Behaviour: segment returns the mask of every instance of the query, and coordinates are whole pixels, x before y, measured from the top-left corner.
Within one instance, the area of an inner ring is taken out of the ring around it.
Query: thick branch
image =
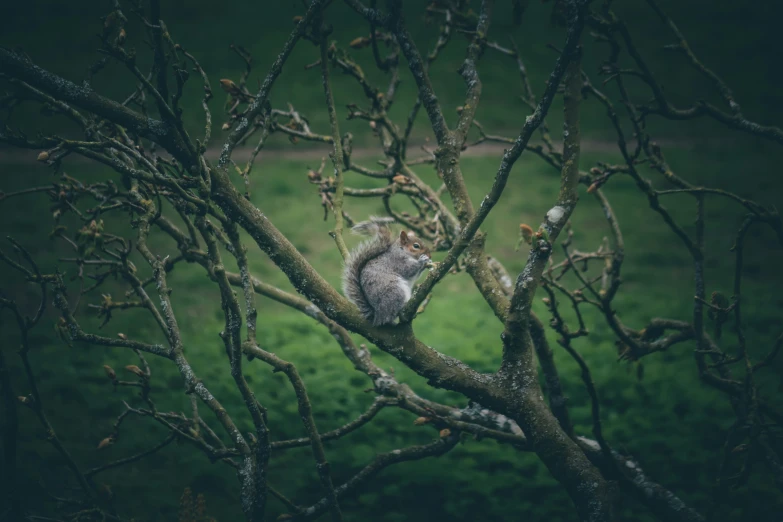
[[[527,336],[530,312],[533,298],[551,251],[551,245],[556,239],[568,220],[576,205],[578,198],[580,140],[579,111],[581,100],[581,62],[578,49],[577,54],[568,64],[565,81],[564,102],[564,147],[560,191],[556,205],[549,210],[538,236],[534,240],[525,268],[517,279],[506,323],[507,341],[504,348],[504,363],[510,363],[520,355],[519,351],[527,349],[522,340]]]
[[[493,0],[483,0],[474,37],[469,46],[467,56],[460,70],[461,74],[467,85],[467,93],[455,131],[457,145],[461,146],[465,141],[472,124],[480,100],[482,89],[482,84],[477,69],[477,61],[485,45],[492,14]]]
[[[121,104],[97,94],[89,86],[80,86],[53,74],[37,66],[24,57],[6,49],[0,48],[0,72],[23,81],[51,95],[57,99],[84,109],[108,120],[123,126],[162,146],[187,167],[195,163],[195,158],[190,157],[184,144],[179,139],[175,130],[159,120],[147,117],[128,108]]]
[[[442,146],[447,142],[450,133],[437,97],[434,92],[430,79],[420,53],[405,25],[401,13],[397,12],[396,18],[392,23],[391,29],[394,33],[402,51],[408,62],[409,68],[419,89],[419,96],[430,120],[438,144]]]
[[[542,97],[533,114],[528,117],[514,144],[504,155],[492,186],[475,215],[464,227],[458,239],[443,261],[428,276],[418,288],[402,312],[402,317],[411,317],[411,312],[416,310],[426,296],[432,289],[448,272],[461,254],[468,246],[481,225],[502,195],[512,168],[515,163],[525,149],[534,132],[542,122],[553,100],[567,65],[574,57],[584,23],[583,7],[580,7],[569,27],[564,48],[553,69]]]

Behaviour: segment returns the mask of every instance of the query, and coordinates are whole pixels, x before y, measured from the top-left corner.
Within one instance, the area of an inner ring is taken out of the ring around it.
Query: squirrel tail
[[[345,261],[345,265],[343,273],[343,291],[347,298],[358,307],[360,312],[364,318],[372,322],[375,315],[375,311],[369,302],[361,286],[360,277],[362,271],[368,262],[387,251],[393,241],[389,224],[394,222],[393,218],[370,217],[368,221],[361,222],[352,227],[352,231],[357,234],[372,236],[353,250]]]
[[[394,218],[388,217],[381,217],[371,216],[368,220],[358,223],[351,228],[351,231],[356,234],[363,235],[377,236],[379,235],[390,236],[391,232],[388,225],[394,222]]]

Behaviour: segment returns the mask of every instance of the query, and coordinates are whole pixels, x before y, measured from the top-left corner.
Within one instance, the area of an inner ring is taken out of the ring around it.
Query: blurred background
[[[601,401],[605,436],[611,445],[637,459],[649,475],[701,511],[709,511],[725,434],[734,418],[726,397],[700,383],[689,344],[631,363],[619,361],[612,333],[598,315],[586,315],[590,335],[575,344],[591,367]],[[442,458],[392,466],[343,505],[347,520],[412,521],[441,520],[577,520],[569,499],[536,457],[493,442],[468,440]],[[32,360],[50,420],[66,447],[86,469],[139,451],[166,436],[149,418],[127,422],[113,447],[96,450],[127,402],[139,401],[130,389],[113,389],[101,366],[136,364],[133,354],[83,344],[65,345],[54,331],[56,315],[50,312],[34,334]],[[762,124],[783,125],[780,20],[783,10],[777,2],[689,1],[660,0],[659,5],[673,18],[698,57],[732,88],[747,118]],[[226,135],[219,129],[226,120],[218,79],[238,79],[245,65],[228,45],[243,45],[255,59],[248,86],[254,92],[302,11],[301,2],[164,1],[162,16],[174,41],[196,56],[212,82],[213,147],[219,148]],[[688,320],[692,312],[693,276],[690,258],[629,179],[614,177],[605,189],[626,235],[625,281],[615,304],[625,323],[638,329],[657,316]],[[676,173],[694,183],[729,190],[767,205],[781,205],[783,148],[703,119],[679,123],[651,119],[649,127]],[[329,148],[274,135],[262,151],[251,179],[251,199],[329,281],[338,287],[341,263],[328,232],[316,188],[306,182],[307,168],[317,168]],[[169,521],[178,518],[179,500],[185,487],[204,495],[208,513],[221,522],[241,519],[235,474],[186,446],[172,445],[152,457],[99,476],[121,513],[136,520]],[[363,412],[373,400],[367,377],[354,370],[324,327],[269,300],[259,300],[259,339],[264,347],[295,363],[306,382],[321,432],[339,427]],[[22,48],[36,64],[78,83],[99,56],[101,20],[111,9],[111,2],[35,0],[0,5],[0,46]],[[459,273],[444,280],[417,326],[419,338],[481,371],[495,371],[500,359],[500,326],[467,276]],[[198,266],[180,266],[170,275],[174,303],[192,365],[244,429],[251,426],[229,373],[218,332],[224,327],[218,291]],[[519,223],[538,224],[558,193],[557,172],[527,152],[515,167],[503,198],[486,222],[487,248],[515,275],[525,265],[526,251],[515,251]],[[783,298],[779,271],[783,256],[773,236],[760,227],[750,231],[745,264],[744,303],[749,350],[755,357],[768,351],[783,326]],[[677,53],[661,49],[674,39],[643,0],[630,0],[614,5],[672,102],[683,107],[703,98],[720,104],[718,93]],[[408,413],[387,408],[367,426],[325,447],[337,483],[343,482],[380,452],[429,441],[437,434],[430,428],[414,426]],[[512,36],[527,66],[533,91],[540,95],[557,54],[546,45],[562,46],[563,30],[550,22],[551,4],[533,0],[518,27],[511,24],[511,2],[498,1],[489,38],[507,47]],[[31,412],[20,408],[20,486],[26,506],[52,507],[44,491],[65,495],[74,488],[67,471]],[[478,67],[485,89],[476,118],[491,133],[515,137],[530,111],[522,102],[515,61],[488,49]],[[0,227],[35,255],[43,271],[52,272],[68,249],[48,237],[53,225],[47,198],[32,195],[0,201]],[[289,103],[308,119],[314,132],[329,133],[319,70],[304,68],[318,59],[318,48],[305,41],[298,45],[270,97],[274,108],[286,109]],[[732,241],[744,214],[739,206],[707,199],[707,290],[731,294],[733,264]],[[304,436],[292,391],[283,376],[251,363],[247,378],[268,413],[274,440]],[[763,472],[723,501],[715,520],[779,521],[783,498]],[[270,483],[303,506],[319,499],[322,491],[307,447],[272,455]],[[620,161],[614,132],[602,106],[588,97],[582,107],[583,167]],[[468,40],[457,33],[430,70],[434,87],[450,123],[464,100],[464,84],[458,74]],[[38,151],[20,151],[0,144],[0,190],[7,193],[57,180],[50,170],[35,160]],[[342,132],[353,132],[362,163],[369,166],[383,155],[364,120],[345,120],[347,103],[365,104],[357,82],[335,71],[333,83]],[[590,405],[575,363],[565,354],[554,350],[578,434],[590,434]],[[185,410],[189,402],[174,366],[151,358],[153,397],[161,410]],[[573,217],[575,248],[593,250],[607,233],[605,221],[593,198],[583,198]],[[490,186],[501,157],[497,150],[466,155],[462,168],[476,204]],[[29,103],[1,120],[30,134],[71,132],[67,124]],[[407,22],[422,53],[429,52],[437,38],[441,17],[426,18],[424,1],[406,3]],[[374,359],[425,397],[464,406],[458,395],[432,389],[398,362],[373,348]],[[161,337],[141,311],[120,312],[102,331],[152,341]],[[326,13],[340,47],[369,31],[361,19],[338,1]],[[111,64],[92,82],[96,91],[120,100],[133,89],[134,81],[120,64]],[[19,343],[13,320],[6,313],[0,319],[0,346],[9,361],[16,391],[28,390],[15,353]],[[202,136],[201,81],[192,77],[181,103],[190,135]],[[36,290],[5,269],[0,288],[30,310],[37,304]],[[413,79],[402,66],[402,82],[390,116],[403,126],[416,95]],[[260,251],[249,252],[255,275],[287,290],[291,285]],[[141,70],[151,62],[140,21],[127,12],[128,47],[136,47]],[[758,381],[772,404],[783,406],[780,359]],[[607,52],[585,32],[584,69],[599,86],[598,69]],[[64,172],[86,181],[114,176],[101,167],[76,159],[65,162]],[[370,50],[350,51],[370,80],[385,89],[389,78],[374,68]],[[696,215],[689,197],[666,202],[688,231]],[[384,211],[379,201],[349,200],[346,209],[355,219]],[[97,295],[81,299],[80,318],[86,330],[97,331],[101,321],[86,305],[100,301]],[[554,102],[548,120],[554,139],[560,140],[562,104]],[[413,133],[417,146],[432,140],[423,110]],[[622,520],[652,520],[640,507],[628,501]],[[348,173],[346,185],[362,188],[380,186],[378,181]],[[174,251],[175,246],[161,237],[152,246],[161,256]],[[430,166],[416,171],[434,184],[437,179]],[[116,234],[129,228],[116,220],[105,223]],[[286,510],[272,499],[268,519]],[[76,268],[60,264],[68,280]],[[535,310],[546,319],[546,308],[538,302]]]

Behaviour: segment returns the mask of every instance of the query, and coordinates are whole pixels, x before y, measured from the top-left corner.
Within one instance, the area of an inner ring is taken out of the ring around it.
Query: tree
[[[328,1],[311,1],[254,95],[246,84],[252,60],[243,48],[233,48],[248,65],[239,82],[219,80],[231,100],[223,130],[229,133],[216,164],[204,155],[212,138],[211,81],[195,57],[173,39],[154,0],[148,10],[133,9],[146,25],[154,59],[150,72],[142,72],[126,43],[125,16],[118,3],[105,18],[101,35],[104,57],[90,70],[96,74],[110,59],[125,65],[139,86],[121,103],[43,70],[22,53],[0,48],[0,72],[11,87],[5,106],[31,99],[70,119],[81,135],[43,133],[32,139],[6,123],[0,139],[13,146],[41,150],[38,159],[59,170],[64,159],[75,154],[114,169],[119,180],[85,183],[65,175],[55,184],[22,191],[50,196],[56,219],[73,212],[84,224],[73,238],[60,226],[53,233],[73,246],[73,262],[96,282],[78,293],[91,296],[115,276],[128,284],[128,301],[117,302],[107,295],[95,306],[107,322],[118,309],[143,308],[166,336],[166,346],[127,336],[110,338],[83,330],[65,281],[59,273],[44,274],[20,243],[12,242],[20,258],[1,253],[2,260],[41,290],[41,307],[29,318],[12,298],[0,302],[17,320],[30,393],[17,399],[36,414],[81,487],[80,513],[118,518],[91,478],[101,470],[135,461],[178,440],[236,469],[245,516],[252,521],[264,520],[268,493],[279,497],[291,508],[285,519],[309,519],[329,512],[334,520],[342,519],[340,502],[388,465],[442,455],[455,447],[463,433],[505,442],[519,450],[535,452],[569,495],[581,520],[615,520],[615,505],[623,494],[637,497],[662,520],[705,520],[672,492],[648,478],[633,459],[612,448],[602,435],[600,405],[589,368],[572,344],[588,334],[580,310],[598,309],[616,337],[620,358],[634,361],[683,343],[692,343],[700,379],[726,396],[736,415],[722,459],[718,488],[746,479],[754,461],[763,461],[779,487],[783,482],[776,431],[783,423],[783,415],[761,395],[753,376],[770,365],[783,343],[783,335],[761,360],[751,360],[746,346],[741,305],[743,248],[750,226],[768,225],[783,245],[783,228],[778,212],[723,190],[695,186],[676,174],[647,130],[647,120],[656,117],[678,120],[707,116],[720,124],[782,144],[783,131],[746,120],[730,89],[696,57],[675,25],[652,0],[647,3],[677,40],[675,46],[714,86],[728,109],[700,100],[685,109],[672,105],[609,2],[590,9],[585,0],[556,1],[552,16],[566,27],[566,36],[540,98],[533,95],[519,49],[489,40],[493,1],[483,0],[476,14],[467,1],[435,2],[426,9],[444,22],[434,49],[425,59],[406,28],[400,1],[390,1],[384,10],[353,0],[344,2],[369,26],[369,32],[349,43],[355,52],[365,47],[390,80],[385,91],[370,82],[347,50],[329,41]],[[348,197],[380,197],[390,216],[446,254],[414,292],[395,325],[372,327],[246,196],[255,159],[273,133],[332,144],[333,177],[324,175],[325,163],[307,175],[334,221],[331,234],[343,259],[348,253],[342,234],[354,221],[347,211]],[[40,320],[51,294],[60,317],[57,327],[64,340],[133,350],[141,362],[127,367],[138,379],[123,382],[109,366],[106,374],[115,385],[139,388],[146,407],[127,407],[114,428],[131,416],[150,418],[170,429],[170,436],[143,453],[85,472],[70,456],[50,424],[29,363],[29,332]],[[622,229],[601,187],[616,176],[629,176],[692,259],[694,282],[693,319],[652,318],[640,328],[626,325],[612,303],[620,290],[624,253]],[[270,298],[298,310],[327,327],[355,368],[371,378],[378,398],[361,417],[332,432],[319,433],[304,382],[294,365],[263,348],[256,338],[256,296]],[[221,334],[230,371],[255,430],[246,435],[191,368],[166,275],[179,263],[200,264],[220,291],[225,327]],[[466,271],[497,318],[503,362],[495,373],[481,373],[419,340],[413,329],[438,284],[454,270]],[[527,150],[561,172],[559,193],[539,227],[520,224],[520,243],[530,245],[526,268],[514,277],[485,249],[481,226],[501,196],[516,161]],[[385,407],[405,408],[439,431],[433,443],[380,454],[347,483],[334,484],[323,444],[361,427]],[[474,117],[483,91],[477,65],[483,53],[500,53],[516,64],[531,113],[514,139],[489,134]],[[330,129],[321,135],[293,108],[272,108],[268,97],[290,54],[305,39],[317,46]],[[748,211],[736,235],[736,270],[731,299],[715,292],[708,300],[704,272],[704,200],[708,197],[730,198]],[[270,441],[265,410],[245,380],[245,358],[284,373],[295,393],[307,439]],[[574,432],[542,320],[530,310],[540,286],[561,346],[578,362],[592,404],[593,438]],[[311,506],[297,506],[268,485],[266,473],[271,450],[310,445],[324,498]],[[351,134],[341,134],[329,77],[333,69],[349,74],[361,85],[367,101],[349,106],[349,118],[366,119],[386,158],[380,171],[353,162]],[[461,70],[467,91],[456,126],[449,128],[427,71],[454,32],[466,33],[469,41]],[[598,163],[587,172],[580,170],[580,108],[586,98],[602,105],[616,131],[621,164]],[[427,379],[430,385],[461,393],[470,403],[461,409],[429,401],[373,363],[365,346],[356,344],[348,332],[355,332]],[[477,209],[472,205],[460,166],[461,152],[481,142],[507,143],[491,188]],[[193,405],[191,414],[158,411],[151,397],[149,354],[175,363]],[[580,184],[603,208],[611,239],[590,253],[573,249],[570,217],[580,197]],[[609,51],[602,72],[615,90],[614,99],[597,87],[582,68],[580,43],[587,25]],[[192,86],[191,69],[203,82],[204,137],[192,139],[183,121],[182,91]],[[288,293],[256,278],[248,269],[248,248],[264,251],[303,296]],[[419,94],[404,127],[387,116],[402,74],[411,74]],[[413,124],[423,107],[437,144],[425,157],[409,159],[408,148]],[[0,358],[7,414],[4,444],[7,462],[13,464],[17,408],[4,360]],[[661,203],[671,194],[690,194],[697,218],[694,238]],[[563,150],[551,139],[545,116],[560,91],[564,101]],[[345,184],[348,171],[379,180],[379,188],[357,190]],[[258,142],[244,168],[231,159],[235,148],[253,138]],[[444,183],[440,189],[426,184],[416,172],[418,165],[432,165]],[[176,252],[153,251],[147,239],[157,233],[174,239]],[[108,232],[105,220],[130,223],[136,232],[133,238]],[[418,209],[417,216],[396,211],[391,201],[406,198]],[[720,325],[733,319],[737,341],[722,340]],[[653,101],[640,103],[629,81],[640,81]],[[672,188],[660,189],[643,176],[648,170],[661,176]],[[561,313],[562,302],[573,308],[578,324],[569,326]],[[146,278],[133,262],[134,249],[151,271]],[[568,272],[579,278],[578,288],[568,288],[561,278]],[[706,332],[705,311],[716,325],[714,335]],[[620,67],[620,54],[628,53],[633,68]],[[525,2],[514,2],[514,12],[522,17]],[[538,384],[539,367],[545,378],[546,395]],[[559,244],[563,261],[550,261]],[[245,194],[234,180],[244,178]],[[542,144],[530,143],[538,131]],[[15,465],[5,469],[12,479]]]

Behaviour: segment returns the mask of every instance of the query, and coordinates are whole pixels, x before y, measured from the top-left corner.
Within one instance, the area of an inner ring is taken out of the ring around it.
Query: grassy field
[[[645,359],[642,379],[634,366],[618,362],[612,335],[597,315],[586,316],[591,335],[576,345],[590,365],[601,397],[607,439],[614,446],[637,457],[648,473],[703,510],[712,503],[711,486],[731,411],[724,397],[699,383],[689,344]],[[348,520],[513,520],[521,514],[532,520],[575,521],[569,501],[536,458],[491,442],[469,441],[439,460],[405,464],[387,470],[357,498],[344,502]],[[139,402],[127,388],[113,391],[102,370],[103,363],[118,368],[135,363],[133,354],[80,344],[69,347],[56,339],[50,313],[34,335],[32,359],[49,415],[63,442],[85,468],[133,453],[164,438],[164,431],[150,422],[127,423],[116,445],[98,452],[95,448],[122,409],[121,401]],[[629,179],[618,178],[605,189],[625,230],[626,254],[623,288],[615,304],[625,323],[639,328],[652,316],[689,319],[693,271],[676,239],[650,210]],[[334,429],[362,412],[372,400],[366,377],[354,371],[326,330],[304,316],[269,301],[260,301],[259,339],[266,348],[296,363],[308,386],[321,430]],[[139,520],[162,521],[175,517],[178,496],[186,485],[205,494],[210,513],[222,521],[240,518],[234,474],[186,447],[171,446],[156,456],[99,477],[111,488],[121,510]],[[253,181],[252,199],[332,284],[338,284],[340,264],[316,195],[305,181],[306,161],[282,160],[263,164]],[[218,332],[224,327],[217,289],[197,266],[182,266],[170,274],[173,299],[191,362],[198,374],[246,430],[251,426],[231,381]],[[416,329],[421,340],[484,371],[494,371],[499,361],[501,327],[463,273],[445,279]],[[556,197],[557,174],[531,156],[522,158],[496,211],[487,220],[488,249],[516,274],[525,262],[524,252],[514,252],[518,222],[537,223]],[[756,154],[739,156],[723,149],[683,148],[667,152],[675,169],[697,182],[733,189],[767,203],[779,202],[780,180],[758,174],[773,168],[775,156],[764,146]],[[783,299],[770,288],[783,258],[766,233],[752,233],[746,264],[747,327],[752,354],[763,354],[780,331]],[[339,484],[379,452],[433,439],[432,429],[413,426],[410,414],[384,410],[375,422],[326,448]],[[58,256],[68,255],[61,245],[44,240],[49,212],[44,199],[26,196],[0,204],[0,223],[51,272]],[[24,464],[22,482],[27,503],[38,503],[41,484],[63,493],[69,480],[30,412],[22,409],[20,458]],[[274,440],[303,436],[292,392],[283,378],[259,364],[247,365],[248,380],[268,411]],[[709,202],[707,290],[730,292],[732,259],[729,249],[741,212],[719,200]],[[304,505],[320,497],[317,476],[306,448],[273,455],[270,483]],[[555,352],[578,433],[590,434],[590,406],[575,364],[560,349]],[[185,410],[189,404],[173,364],[152,359],[154,398],[161,409]],[[593,199],[585,194],[573,218],[576,248],[591,249],[607,234],[606,223]],[[141,312],[122,312],[103,329],[107,336],[121,331],[137,339],[152,340],[160,337]],[[47,183],[50,174],[35,163],[4,165],[3,191]],[[477,202],[488,187],[499,159],[478,157],[463,160],[467,181]],[[373,351],[375,360],[426,397],[461,404],[451,393],[428,389],[421,379],[384,354]],[[751,520],[774,520],[750,503],[750,492],[775,499],[767,481],[752,482],[732,509],[746,509]],[[261,279],[290,289],[288,282],[260,252],[250,250],[252,268]],[[2,288],[33,307],[35,292],[6,270]],[[779,363],[762,376],[764,392],[780,405]],[[69,174],[91,180],[108,174],[80,161],[65,167]],[[2,348],[14,366],[15,333],[8,322],[2,324]],[[690,200],[671,201],[675,216],[687,225],[693,218]],[[356,217],[382,210],[373,202],[350,200],[348,210]],[[94,296],[81,302],[80,317],[86,328],[95,331],[100,323],[84,305],[99,300]],[[608,155],[587,151],[582,159],[586,167]],[[13,380],[19,394],[28,389],[16,365]],[[626,520],[647,520],[634,505],[628,505]],[[160,238],[152,246],[163,255],[174,247]],[[374,181],[351,176],[351,186],[371,186]],[[107,221],[107,231],[122,231],[122,227]],[[423,177],[435,179],[429,169],[421,169]],[[270,514],[283,509],[274,500]],[[535,310],[546,318],[542,303]]]

